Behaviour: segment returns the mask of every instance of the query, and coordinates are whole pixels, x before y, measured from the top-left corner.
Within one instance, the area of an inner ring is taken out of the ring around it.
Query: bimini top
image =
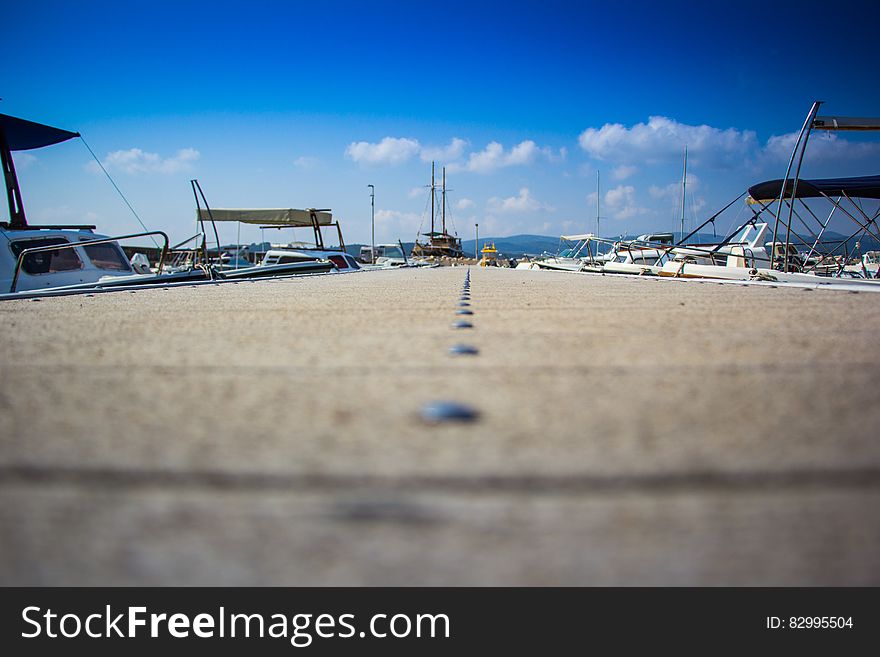
[[[11,151],[19,151],[40,148],[65,141],[80,136],[79,133],[64,130],[3,114],[0,114],[0,130],[5,141]]]
[[[325,226],[332,225],[332,216],[331,212],[308,209],[218,209],[212,208],[210,213],[205,209],[199,209],[197,218],[202,221],[210,221],[212,217],[214,221],[236,221],[251,224],[259,224],[267,226],[313,227],[312,215],[314,215],[318,226]]]
[[[846,196],[856,198],[880,199],[880,175],[829,179],[802,180],[798,181],[796,193],[797,198],[812,198],[826,196]],[[778,179],[760,183],[749,188],[749,196],[755,200],[768,202],[779,199],[782,186],[782,180]],[[791,198],[793,180],[787,180],[785,188],[785,198]]]

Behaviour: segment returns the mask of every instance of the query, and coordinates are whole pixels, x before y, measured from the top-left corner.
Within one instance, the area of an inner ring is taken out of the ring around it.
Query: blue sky
[[[873,44],[880,11],[863,2],[824,4],[804,2],[723,3],[451,2],[55,2],[4,3],[0,12],[6,34],[0,48],[5,65],[0,81],[0,111],[81,132],[147,225],[180,240],[194,232],[194,204],[188,180],[197,177],[214,207],[332,207],[350,242],[369,241],[369,183],[376,186],[377,241],[410,240],[427,227],[427,185],[432,157],[448,167],[450,218],[458,233],[469,238],[477,221],[482,235],[557,234],[595,229],[596,170],[600,171],[603,234],[677,228],[683,148],[689,146],[688,225],[709,215],[755,182],[783,175],[792,140],[814,99],[825,99],[824,114],[880,116],[879,54]],[[15,156],[30,222],[90,222],[106,233],[133,232],[139,226],[81,144],[76,141]],[[815,136],[805,166],[805,176],[864,175],[880,171],[880,137]],[[246,228],[242,241],[259,240],[259,230]],[[738,216],[736,208],[718,230],[730,229]],[[234,238],[234,228],[224,227],[224,242]]]

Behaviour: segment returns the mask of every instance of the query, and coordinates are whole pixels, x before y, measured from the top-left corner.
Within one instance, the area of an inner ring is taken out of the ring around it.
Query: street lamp
[[[371,189],[371,241],[370,262],[372,265],[375,261],[375,187],[371,184],[366,185]]]
[[[475,260],[478,260],[479,240],[479,230],[478,232],[479,224],[475,222]]]

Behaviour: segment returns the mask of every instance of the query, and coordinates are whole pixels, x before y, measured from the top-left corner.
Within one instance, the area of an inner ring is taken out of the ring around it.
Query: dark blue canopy
[[[81,135],[77,133],[64,130],[14,117],[0,113],[0,131],[11,151],[18,151],[39,148],[62,142]]]
[[[810,198],[826,196],[847,196],[855,198],[863,198],[880,199],[880,175],[871,176],[806,180],[799,180],[796,192],[797,198]],[[757,184],[749,188],[749,196],[756,200],[771,200],[779,198],[782,187],[782,180],[778,179]],[[785,188],[785,198],[791,198],[792,193],[793,181],[788,179]]]

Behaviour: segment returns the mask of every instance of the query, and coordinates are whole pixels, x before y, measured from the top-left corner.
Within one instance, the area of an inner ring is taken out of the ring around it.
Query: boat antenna
[[[686,202],[686,188],[687,166],[688,152],[687,145],[685,145],[684,152],[684,162],[682,182],[682,196],[680,220],[680,235],[684,237],[685,208]]]
[[[596,223],[597,227],[596,232],[596,236],[600,238],[600,172],[597,168],[597,193],[596,191],[597,198],[596,209]],[[599,252],[599,244],[597,241],[596,246],[596,255],[598,258]]]

